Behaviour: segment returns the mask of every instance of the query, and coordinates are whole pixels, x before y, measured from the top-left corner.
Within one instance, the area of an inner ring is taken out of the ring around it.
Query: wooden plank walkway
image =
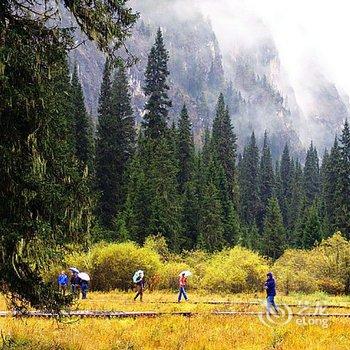
[[[223,305],[248,305],[246,306],[253,305],[262,305],[262,301],[208,301],[192,301],[189,303],[194,304],[202,304]],[[290,307],[305,307],[314,308],[318,307],[331,308],[341,308],[350,309],[350,304],[348,305],[342,305],[322,304],[320,303],[319,305],[311,304],[288,304],[282,303],[280,304],[286,305]],[[149,302],[147,303],[154,304],[178,304],[178,302],[176,301],[160,301],[158,302]]]
[[[177,312],[168,312],[148,311],[134,312],[112,311],[96,311],[90,310],[88,311],[78,311],[62,312],[61,314],[41,311],[16,312],[6,311],[0,311],[0,317],[18,317],[41,318],[77,317],[80,318],[129,318],[150,317],[173,316],[183,316],[187,317],[216,315],[217,316],[263,316],[267,314],[264,312],[259,312],[249,311],[245,312],[237,311],[222,311],[200,312],[185,312],[181,311]],[[318,317],[322,318],[326,317],[328,318],[333,317],[350,318],[350,313],[345,314],[339,313],[333,313],[329,314],[325,313],[318,314],[310,313],[292,313],[291,316],[300,317]]]

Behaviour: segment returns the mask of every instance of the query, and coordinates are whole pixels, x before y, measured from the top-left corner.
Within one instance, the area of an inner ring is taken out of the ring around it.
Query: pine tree
[[[267,132],[265,130],[263,147],[262,154],[260,162],[259,177],[259,193],[261,205],[261,210],[259,214],[258,221],[257,219],[260,229],[262,229],[264,219],[269,199],[274,195],[275,188],[275,183],[274,174],[270,149],[268,142]]]
[[[304,170],[303,177],[303,182],[306,198],[308,205],[311,205],[318,196],[320,191],[320,180],[319,165],[319,161],[316,148],[313,146],[312,142],[307,152]]]
[[[151,199],[151,190],[148,181],[149,180],[146,176],[143,161],[143,156],[141,153],[141,146],[145,142],[140,134],[138,142],[138,146],[132,160],[129,165],[127,173],[128,175],[128,181],[126,203],[124,213],[123,215],[125,219],[126,227],[129,233],[130,238],[140,244],[143,244],[147,235],[147,229],[149,226]]]
[[[293,175],[292,168],[292,162],[290,158],[289,149],[288,145],[286,144],[283,151],[280,164],[281,193],[281,197],[279,198],[280,202],[280,206],[282,214],[283,220],[285,226],[288,231],[291,229],[291,208],[290,203],[292,195],[292,179]]]
[[[338,169],[339,173],[338,178],[336,189],[335,208],[335,217],[336,223],[340,231],[345,234],[347,238],[350,238],[350,170],[350,130],[349,125],[346,119],[340,140],[339,148],[340,156],[340,160]]]
[[[185,104],[180,114],[177,147],[177,153],[179,160],[179,167],[178,180],[179,188],[182,199],[182,208],[183,248],[189,250],[194,248],[197,240],[198,232],[199,201],[198,184],[196,181],[196,161],[198,162],[198,156],[196,160],[195,155],[194,143],[191,123],[188,114],[186,106]]]
[[[145,85],[144,90],[145,94],[148,98],[148,100],[145,107],[146,113],[144,117],[144,125],[146,136],[156,140],[160,136],[165,134],[167,126],[168,114],[168,108],[172,105],[166,92],[170,89],[167,83],[167,78],[169,74],[167,66],[169,55],[164,45],[162,33],[159,27],[156,37],[155,43],[152,47],[148,58],[148,62],[145,75]]]
[[[60,43],[49,35],[51,46],[37,47],[38,43],[25,29],[18,27],[14,37],[9,37],[3,50],[11,49],[6,71],[6,78],[0,88],[1,99],[0,114],[0,133],[1,137],[0,150],[0,173],[1,177],[0,192],[1,205],[0,210],[0,247],[3,264],[0,264],[1,278],[0,288],[5,288],[6,294],[10,291],[22,301],[29,301],[33,307],[55,310],[61,306],[70,302],[70,298],[62,298],[42,277],[41,272],[48,264],[61,258],[61,253],[67,243],[86,243],[89,238],[91,219],[91,205],[87,177],[79,170],[75,150],[75,141],[72,94],[65,52]],[[43,69],[39,72],[32,71],[39,59]],[[17,36],[27,44],[17,48]]]
[[[229,200],[234,201],[234,185],[236,181],[236,171],[235,167],[236,159],[236,152],[237,146],[236,144],[237,138],[233,131],[233,128],[231,124],[229,112],[225,104],[223,94],[221,93],[218,100],[216,112],[216,115],[213,122],[212,139],[213,145],[220,163],[223,168],[225,173],[228,190]]]
[[[49,10],[44,6],[48,3],[1,1],[0,8],[1,53],[0,58],[1,73],[0,96],[0,173],[1,177],[0,192],[0,248],[2,260],[0,267],[0,290],[11,296],[12,301],[20,301],[22,308],[27,301],[35,308],[58,311],[72,301],[70,296],[63,297],[52,283],[43,278],[43,272],[49,264],[60,262],[67,244],[85,243],[89,236],[90,216],[89,182],[85,171],[81,173],[75,151],[76,142],[74,138],[75,124],[71,88],[66,59],[74,41],[72,30],[56,24],[60,5],[64,6],[87,37],[95,42],[102,51],[109,52],[122,46],[138,16],[125,2],[111,2],[106,6],[91,6],[85,2],[72,2],[60,0],[50,4]]]
[[[339,170],[341,159],[339,146],[337,137],[336,137],[332,148],[330,152],[329,156],[324,156],[322,164],[322,200],[324,205],[325,215],[326,216],[330,231],[329,234],[335,233],[338,228],[336,217],[336,206],[337,190],[337,186],[339,179]]]
[[[120,67],[112,84],[108,83],[110,79],[108,70],[107,61],[103,81],[101,89],[99,111],[99,122],[97,134],[96,178],[97,182],[97,188],[100,193],[98,207],[98,211],[101,224],[105,227],[111,229],[113,226],[119,212],[122,210],[125,203],[125,175],[126,167],[133,154],[135,139],[134,121],[130,98],[128,83],[124,68]]]
[[[245,147],[242,159],[240,163],[240,197],[241,217],[244,223],[249,226],[253,225],[256,221],[260,209],[259,190],[259,180],[258,176],[259,164],[259,151],[257,146],[254,131],[251,136],[249,144]]]
[[[231,245],[237,242],[239,237],[240,223],[235,204],[230,197],[230,191],[228,183],[228,179],[224,167],[225,161],[224,157],[221,158],[218,153],[218,146],[219,142],[214,139],[219,140],[222,136],[218,130],[217,134],[214,137],[214,128],[212,134],[206,129],[203,149],[202,153],[203,163],[203,171],[205,183],[212,183],[218,192],[221,208],[222,215],[221,220],[224,229],[224,233],[223,237],[226,244]],[[219,141],[223,146],[224,142]]]
[[[290,218],[291,220],[291,226],[290,230],[291,234],[289,243],[293,246],[297,248],[301,248],[302,244],[302,237],[300,237],[300,231],[298,231],[298,225],[302,216],[304,208],[306,204],[306,200],[304,192],[303,179],[303,173],[301,165],[298,159],[297,161],[296,159],[293,173],[292,186],[292,195],[290,205],[292,209]]]
[[[144,228],[146,236],[159,233],[165,237],[170,247],[175,250],[179,249],[182,230],[181,223],[181,202],[178,190],[177,182],[177,178],[178,169],[174,160],[173,150],[170,148],[166,138],[162,137],[159,140],[145,139],[145,144],[141,150],[141,154],[144,159],[143,165],[146,178],[146,183],[149,187],[150,194],[149,217],[149,226]]]
[[[80,163],[83,168],[87,167],[90,174],[93,169],[93,152],[94,154],[93,137],[92,122],[86,110],[84,101],[84,97],[82,87],[78,75],[78,69],[77,65],[75,65],[72,77],[71,86],[72,84],[72,98],[74,118],[75,134],[75,143],[76,155]]]
[[[251,225],[253,226],[246,226],[240,227],[240,232],[238,242],[238,244],[247,248],[254,251],[259,252],[261,251],[263,244],[261,232],[259,232],[259,230],[256,224]]]
[[[320,168],[320,194],[319,198],[320,208],[320,213],[322,224],[322,231],[324,235],[325,238],[328,238],[331,234],[330,218],[329,217],[327,211],[327,207],[325,197],[325,192],[327,177],[327,166],[329,163],[329,159],[330,157],[329,152],[327,148],[325,148],[324,153],[322,158],[322,162]]]
[[[318,204],[315,200],[311,206],[306,206],[302,214],[301,219],[296,229],[299,231],[298,237],[300,238],[299,248],[308,249],[314,246],[316,243],[321,241],[323,237],[322,226],[321,220],[319,214]]]
[[[185,188],[187,182],[190,181],[193,175],[194,167],[194,144],[192,130],[191,122],[190,122],[186,105],[184,105],[182,109],[179,121],[178,140],[179,171],[178,180],[180,191],[183,192]]]
[[[283,252],[286,245],[286,234],[281,213],[277,199],[273,197],[269,199],[269,200],[265,217],[263,235],[262,252],[266,255],[276,260]]]
[[[114,153],[114,159],[113,160],[115,172],[114,176],[115,186],[115,202],[117,215],[123,208],[125,203],[126,189],[127,182],[125,178],[127,166],[131,160],[135,150],[136,137],[135,126],[135,119],[133,113],[127,75],[124,67],[121,65],[115,75],[111,88],[111,119],[109,141],[110,151]]]
[[[218,250],[222,249],[224,242],[224,226],[222,220],[223,214],[218,191],[213,183],[209,182],[204,188],[203,197],[201,201],[201,205],[199,223],[199,235],[198,242],[199,248],[212,252]]]
[[[142,175],[142,181],[145,187],[144,193],[140,193],[141,189],[137,191],[130,185],[128,189],[128,212],[127,227],[131,232],[133,236],[137,235],[136,239],[141,242],[149,235],[160,234],[165,237],[170,247],[174,250],[178,250],[182,244],[181,205],[181,198],[178,191],[177,176],[179,172],[179,165],[177,159],[176,138],[177,130],[169,129],[167,125],[168,106],[172,105],[167,95],[167,77],[169,73],[167,68],[168,54],[164,46],[162,34],[159,28],[155,43],[148,58],[148,64],[145,75],[146,81],[144,90],[148,100],[146,104],[146,112],[141,135],[138,145],[138,161],[139,171]],[[147,212],[146,217],[140,216],[141,212]],[[135,179],[139,175],[135,174]]]
[[[214,156],[209,164],[207,177],[215,186],[219,193],[219,198],[221,203],[222,213],[222,220],[224,228],[224,239],[227,244],[232,245],[237,241],[239,234],[239,222],[238,215],[235,208],[233,203],[229,196],[229,187],[227,183],[227,179],[225,175],[225,171],[219,160],[215,156],[216,156],[216,152],[213,153]]]

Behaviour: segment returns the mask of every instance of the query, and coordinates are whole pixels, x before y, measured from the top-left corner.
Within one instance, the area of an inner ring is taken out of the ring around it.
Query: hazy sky
[[[260,0],[199,0],[206,13],[211,17],[214,29],[217,29],[222,37],[223,33],[227,32],[227,40],[230,40],[230,32],[238,31],[249,38],[249,21],[243,18],[250,14],[259,17],[270,29],[277,45],[282,63],[287,70],[292,85],[297,89],[304,76],[304,69],[307,63],[314,59],[321,65],[322,71],[342,89],[350,95],[350,0],[344,0]],[[242,18],[242,23],[230,25],[230,19],[238,16]],[[260,36],[259,30],[253,30],[253,35]]]

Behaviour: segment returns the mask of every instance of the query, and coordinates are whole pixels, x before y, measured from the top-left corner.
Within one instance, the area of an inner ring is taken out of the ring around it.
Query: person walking
[[[81,291],[82,295],[82,299],[87,299],[87,294],[89,286],[89,282],[78,277],[79,279],[79,284]]]
[[[277,305],[275,303],[274,298],[276,295],[276,285],[275,280],[272,273],[268,271],[267,275],[267,279],[265,283],[265,287],[267,294],[267,311],[270,316],[271,314],[271,306],[273,307],[277,315],[279,313]]]
[[[142,302],[143,294],[145,283],[144,276],[142,272],[139,272],[139,273],[136,277],[135,281],[136,287],[137,292],[134,298],[134,300],[135,302],[137,298],[140,297],[140,301]]]
[[[64,296],[65,296],[67,290],[68,284],[68,277],[64,270],[59,274],[58,279],[59,292]]]
[[[79,296],[80,278],[79,280],[78,273],[74,272],[73,271],[70,281],[71,287],[71,291],[74,296],[77,297]]]
[[[182,297],[182,295],[187,302],[188,300],[188,298],[186,293],[185,288],[187,284],[187,280],[186,275],[185,273],[182,273],[179,278],[179,289],[178,302],[180,302]]]

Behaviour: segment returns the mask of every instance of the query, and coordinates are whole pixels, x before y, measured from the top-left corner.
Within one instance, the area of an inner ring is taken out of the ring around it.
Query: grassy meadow
[[[263,324],[257,316],[222,316],[210,315],[210,311],[219,310],[248,311],[263,311],[265,307],[258,305],[214,305],[204,303],[211,300],[224,301],[230,300],[251,301],[264,300],[264,294],[217,295],[204,293],[196,294],[189,291],[190,302],[176,303],[176,293],[164,292],[145,292],[144,302],[134,301],[132,292],[89,293],[87,300],[78,300],[73,308],[79,310],[148,311],[161,311],[165,312],[182,311],[200,312],[200,315],[191,317],[165,315],[157,318],[99,319],[66,319],[60,322],[44,319],[26,319],[0,318],[0,324],[2,349],[77,349],[81,350],[114,349],[242,349],[262,350],[275,349],[287,350],[304,349],[330,349],[334,350],[349,349],[350,339],[350,318],[327,318],[325,323],[320,323],[315,319],[314,323],[301,324],[300,318],[294,317],[287,325],[277,324],[270,326]],[[342,296],[328,296],[322,293],[308,295],[296,294],[285,296],[280,296],[276,299],[278,303],[298,304],[298,302],[314,304],[318,302],[335,305],[350,305],[350,297]],[[338,309],[326,308],[325,313],[342,312],[347,313],[349,309]],[[0,303],[2,311],[7,307],[3,298]],[[293,311],[300,311],[300,307],[292,307]],[[315,312],[314,307],[304,312]]]

